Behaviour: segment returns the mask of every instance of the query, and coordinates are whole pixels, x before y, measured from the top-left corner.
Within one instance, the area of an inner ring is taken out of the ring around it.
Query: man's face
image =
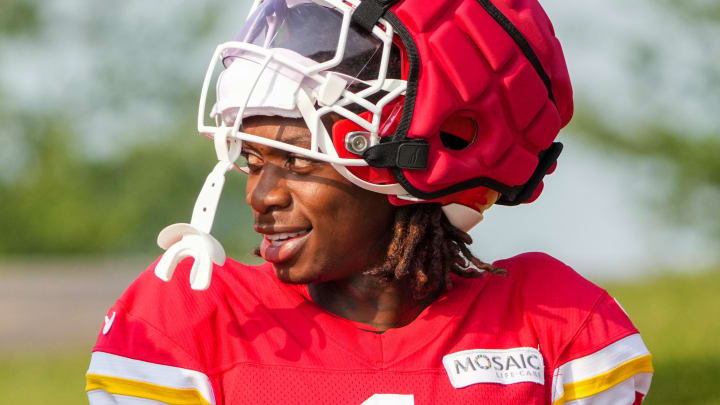
[[[327,163],[313,161],[298,155],[262,145],[244,142],[243,153],[247,159],[250,173],[247,182],[246,198],[254,213],[256,231],[264,236],[260,250],[264,259],[273,264],[276,273],[282,281],[292,283],[311,283],[342,279],[357,274],[382,261],[386,252],[394,217],[394,209],[385,196],[359,188],[344,178]],[[256,117],[243,120],[244,132],[306,148],[310,146],[310,133],[301,120],[272,117]]]

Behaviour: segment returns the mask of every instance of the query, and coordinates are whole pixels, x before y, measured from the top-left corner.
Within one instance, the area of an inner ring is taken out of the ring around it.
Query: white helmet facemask
[[[384,107],[404,94],[407,84],[403,80],[387,78],[394,33],[390,25],[383,20],[369,34],[351,24],[352,10],[360,0],[265,0],[252,12],[236,41],[219,44],[212,58],[203,84],[198,113],[198,129],[200,133],[213,139],[219,162],[207,178],[196,202],[190,224],[176,224],[166,227],[158,237],[158,245],[167,250],[155,268],[155,274],[167,282],[179,261],[189,256],[195,259],[190,276],[191,288],[198,290],[209,288],[213,263],[223,265],[226,257],[221,244],[210,234],[226,173],[234,168],[243,169],[236,164],[244,142],[257,143],[332,164],[339,173],[358,186],[379,193],[398,195],[408,194],[399,184],[373,184],[360,179],[347,170],[346,166],[368,166],[364,159],[340,157],[322,120],[326,114],[335,113],[353,122],[367,131],[367,147],[377,145],[382,134],[381,122]],[[304,148],[243,132],[242,120],[257,115],[303,118],[311,134],[310,148]],[[216,104],[208,111],[206,101],[216,75]],[[359,115],[360,111],[370,111],[372,119],[366,120]],[[212,125],[205,124],[208,115],[215,120]],[[224,69],[217,76],[216,71],[219,65]]]

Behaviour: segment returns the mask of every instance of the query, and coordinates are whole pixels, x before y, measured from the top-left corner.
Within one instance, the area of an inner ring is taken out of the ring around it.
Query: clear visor
[[[290,50],[317,63],[327,62],[336,56],[343,26],[343,14],[338,9],[304,0],[264,0],[246,22],[236,40],[267,49],[280,48]],[[377,79],[381,60],[383,45],[379,38],[351,24],[346,37],[343,57],[339,65],[335,66],[331,70],[364,81]],[[245,52],[239,49],[229,49],[223,56],[223,64],[227,68],[235,58],[242,56]],[[389,72],[388,77],[394,77],[393,72]]]

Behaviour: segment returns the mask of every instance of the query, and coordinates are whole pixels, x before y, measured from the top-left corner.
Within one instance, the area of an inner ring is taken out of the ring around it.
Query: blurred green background
[[[154,245],[157,232],[168,224],[188,221],[196,196],[215,159],[211,144],[195,134],[195,109],[201,81],[214,46],[237,32],[250,1],[217,0],[153,4],[136,0],[115,4],[85,1],[0,0],[0,367],[0,404],[84,404],[84,369],[107,308],[140,271],[162,252]],[[498,209],[497,219],[516,222],[494,230],[491,218],[474,230],[475,249],[491,260],[505,253],[484,236],[503,234],[502,245],[518,246],[517,233],[501,231],[525,226],[522,211],[536,218],[597,217],[617,228],[617,236],[588,226],[582,236],[611,240],[623,233],[625,218],[636,217],[645,233],[631,239],[650,240],[657,233],[684,235],[682,243],[692,247],[680,251],[672,239],[665,245],[644,246],[631,271],[619,268],[613,248],[593,253],[588,271],[578,271],[609,290],[629,312],[654,356],[656,375],[647,404],[720,404],[720,342],[720,266],[717,261],[720,242],[720,68],[720,3],[700,0],[607,1],[600,4],[570,4],[556,0],[542,0],[565,49],[576,93],[576,118],[561,136],[571,160],[592,162],[598,177],[572,179],[573,165],[565,164],[547,180],[545,196],[531,208]],[[258,239],[251,230],[252,217],[244,203],[242,175],[229,175],[214,231],[231,256],[247,261]],[[572,247],[569,226],[554,218],[556,235],[525,232],[533,242],[550,244],[552,253],[576,265],[585,254]],[[610,210],[571,202],[573,196],[614,181],[618,205]],[[571,188],[552,188],[554,176],[560,184],[567,178]],[[621,176],[603,179],[604,172],[619,168]]]

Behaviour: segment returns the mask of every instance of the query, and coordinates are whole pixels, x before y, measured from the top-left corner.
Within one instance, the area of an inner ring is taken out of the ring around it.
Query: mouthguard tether
[[[225,180],[226,173],[233,169],[235,160],[239,157],[241,150],[241,141],[229,137],[232,129],[227,127],[221,127],[214,135],[215,150],[219,161],[206,179],[194,207],[191,223],[179,223],[168,226],[161,231],[157,240],[158,245],[166,251],[155,268],[155,275],[164,281],[170,280],[178,263],[185,258],[192,257],[194,261],[190,275],[190,285],[193,290],[204,290],[209,287],[212,274],[213,264],[224,265],[226,254],[221,244],[210,233]]]

